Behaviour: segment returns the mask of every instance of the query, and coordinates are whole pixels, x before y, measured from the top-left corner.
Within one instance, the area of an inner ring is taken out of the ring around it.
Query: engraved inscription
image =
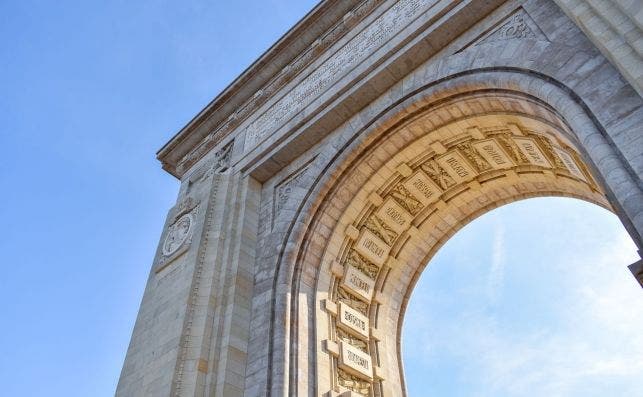
[[[557,156],[560,157],[563,163],[570,173],[580,179],[587,181],[584,175],[571,155],[563,150],[559,148],[553,148]]]
[[[514,142],[515,142],[521,151],[530,162],[535,165],[545,167],[551,167],[549,162],[545,157],[543,153],[539,148],[533,139],[529,138],[525,138],[513,137]]]
[[[307,103],[320,94],[355,65],[370,55],[376,49],[391,38],[402,26],[406,26],[426,5],[435,2],[427,0],[401,0],[391,7],[386,14],[379,17],[370,26],[359,33],[343,47],[338,50],[333,56],[316,69],[298,85],[285,95],[247,127],[246,140],[244,147],[245,152],[250,149],[267,134],[271,132],[279,124],[302,109]]]
[[[399,234],[408,228],[411,222],[412,218],[405,209],[395,202],[392,198],[388,198],[381,206],[375,214],[381,219],[398,234]]]
[[[370,355],[347,343],[341,342],[341,347],[340,351],[339,364],[340,368],[351,374],[358,376],[365,377],[368,379],[372,379],[372,364]]]
[[[411,194],[425,203],[426,206],[437,200],[442,191],[438,186],[421,171],[418,171],[409,178],[404,184],[406,188]]]
[[[345,304],[340,301],[339,308],[338,325],[347,331],[361,337],[368,338],[369,336],[369,322],[368,318],[356,310]]]
[[[379,266],[382,266],[386,259],[391,248],[381,239],[367,229],[363,229],[361,234],[354,247],[356,251],[375,264]]]
[[[459,152],[455,150],[444,155],[437,159],[438,162],[453,179],[459,182],[463,182],[472,179],[475,175],[475,173],[471,166],[467,164],[463,157]]]
[[[341,286],[359,298],[370,301],[373,295],[375,282],[352,265],[345,265],[345,272]]]
[[[472,144],[475,148],[485,160],[495,168],[499,168],[503,169],[512,167],[513,163],[510,159],[508,154],[504,151],[496,141],[492,139],[486,139],[488,140],[477,141]]]

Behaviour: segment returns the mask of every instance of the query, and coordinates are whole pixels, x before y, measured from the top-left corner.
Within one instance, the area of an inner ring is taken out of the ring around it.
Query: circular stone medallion
[[[186,240],[188,238],[193,222],[190,214],[185,214],[171,226],[168,232],[163,245],[162,250],[163,255],[168,256],[176,252]]]

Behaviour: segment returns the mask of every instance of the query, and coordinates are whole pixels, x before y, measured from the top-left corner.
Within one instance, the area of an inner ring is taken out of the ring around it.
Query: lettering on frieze
[[[376,213],[377,216],[381,219],[398,234],[406,230],[410,226],[412,218],[405,209],[395,202],[392,198],[388,198],[380,207]]]
[[[426,6],[435,2],[427,0],[401,0],[392,6],[387,12],[358,34],[289,92],[268,109],[246,128],[246,140],[244,146],[244,151],[248,151],[258,143],[262,138],[287,119],[303,109],[305,105],[320,94],[357,64],[369,56],[381,45],[391,39],[396,32],[415,18]]]
[[[571,174],[580,179],[586,181],[585,175],[581,170],[571,155],[562,149],[558,148],[553,148],[556,154],[562,161],[566,168]]]
[[[381,267],[387,259],[390,249],[390,247],[381,239],[367,229],[363,229],[354,247],[357,252],[376,265]]]
[[[369,318],[344,303],[339,302],[339,306],[338,325],[347,331],[358,336],[368,339],[369,335]]]
[[[495,168],[499,168],[501,169],[513,167],[514,164],[511,160],[509,156],[495,140],[491,139],[484,140],[478,141],[472,144],[484,159]]]
[[[339,367],[345,371],[354,375],[367,378],[368,379],[372,379],[373,373],[371,358],[369,354],[347,343],[341,342],[339,361]]]
[[[438,186],[421,171],[418,171],[411,176],[408,180],[404,182],[404,185],[411,194],[422,201],[426,206],[438,200],[439,197],[442,191]]]
[[[530,138],[516,137],[512,138],[521,151],[530,163],[538,166],[551,168],[550,162],[547,159],[534,140]]]
[[[341,286],[356,296],[368,302],[371,300],[374,292],[375,281],[364,274],[354,266],[346,264],[345,267],[345,271]]]
[[[462,155],[457,150],[453,150],[438,158],[437,161],[452,178],[458,182],[465,182],[475,177],[476,173],[470,165],[466,161]]]

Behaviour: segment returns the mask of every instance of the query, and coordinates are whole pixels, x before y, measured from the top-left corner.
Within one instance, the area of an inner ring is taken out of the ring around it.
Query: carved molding
[[[366,58],[377,48],[388,40],[404,26],[414,19],[420,12],[433,3],[427,0],[400,0],[391,7],[385,14],[380,16],[343,46],[334,53],[333,57],[327,60],[313,71],[288,93],[256,119],[245,129],[246,135],[244,146],[244,152],[249,151],[278,125],[301,110],[308,103],[349,71],[352,67]]]
[[[314,61],[320,54],[328,49],[360,22],[383,2],[383,0],[364,0],[349,12],[337,23],[299,55],[294,59],[272,78],[223,122],[206,136],[197,146],[180,160],[179,164],[195,163],[233,131],[267,101],[292,80],[304,69]],[[177,167],[178,173],[183,172]]]

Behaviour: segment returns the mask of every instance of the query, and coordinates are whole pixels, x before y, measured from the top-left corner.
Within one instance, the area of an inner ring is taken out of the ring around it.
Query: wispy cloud
[[[520,322],[511,323],[513,315],[503,319],[497,312],[488,310],[477,302],[453,301],[462,308],[456,312],[431,313],[431,306],[439,302],[431,292],[421,294],[422,309],[415,309],[413,300],[407,315],[418,316],[409,320],[404,332],[409,344],[429,346],[420,354],[415,353],[406,364],[424,367],[426,371],[439,371],[441,364],[448,360],[459,370],[457,376],[475,392],[457,394],[483,396],[571,396],[640,395],[640,375],[643,371],[643,293],[626,266],[636,260],[636,250],[628,235],[622,232],[616,238],[612,232],[604,238],[575,240],[573,235],[552,236],[569,240],[573,248],[564,255],[555,256],[557,261],[520,274],[534,277],[534,284],[544,284],[545,291],[555,297],[546,305],[537,302],[528,310],[536,326],[524,326]],[[493,303],[509,296],[514,268],[507,268],[507,256],[513,257],[511,233],[507,239],[504,224],[495,224],[491,265],[485,274],[481,274],[483,285],[469,284],[470,288],[479,290],[478,295]],[[528,315],[515,317],[525,322],[533,321]],[[530,255],[542,255],[534,249]],[[498,295],[504,288],[506,292],[503,297]]]
[[[501,223],[497,223],[495,227],[494,233],[491,266],[489,274],[487,289],[487,294],[490,300],[494,302],[498,299],[501,294],[504,280],[505,268],[505,257],[506,255],[504,233],[505,235],[504,225]]]

